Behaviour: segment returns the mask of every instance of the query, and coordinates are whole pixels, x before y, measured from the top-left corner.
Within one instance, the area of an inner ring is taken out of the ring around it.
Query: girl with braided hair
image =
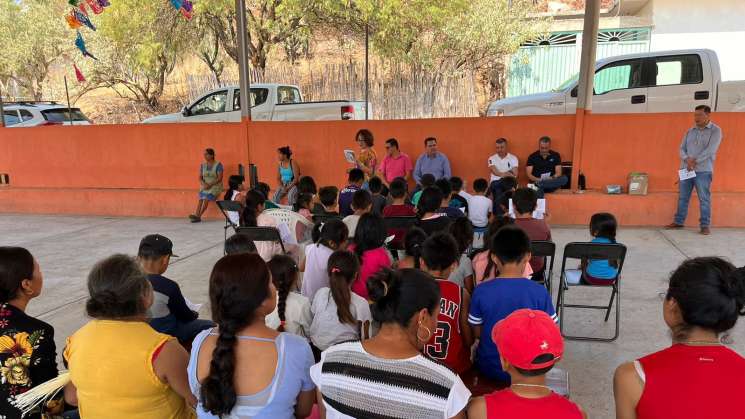
[[[267,264],[272,276],[272,281],[277,291],[277,307],[266,319],[266,325],[280,332],[287,332],[304,337],[308,336],[312,319],[310,300],[299,293],[297,285],[298,279],[298,266],[291,257],[284,255],[275,255]]]
[[[220,418],[243,419],[307,417],[312,410],[315,386],[310,380],[309,369],[315,361],[307,340],[292,334],[279,332],[266,326],[265,319],[276,307],[276,290],[271,281],[271,274],[265,262],[257,254],[236,254],[223,257],[216,263],[210,276],[209,291],[212,317],[219,327],[201,332],[194,340],[188,370],[190,388],[198,400],[197,413],[200,418]]]

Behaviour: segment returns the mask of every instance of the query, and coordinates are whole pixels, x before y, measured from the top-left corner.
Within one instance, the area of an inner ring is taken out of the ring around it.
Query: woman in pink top
[[[353,245],[349,247],[360,259],[361,266],[359,278],[352,285],[352,291],[363,298],[368,299],[367,282],[368,278],[375,274],[382,268],[386,268],[391,267],[391,259],[387,251],[384,246],[386,237],[386,229],[382,217],[369,213],[361,216],[358,223]]]
[[[678,419],[742,417],[745,405],[742,393],[745,388],[745,358],[723,345],[723,338],[735,325],[739,317],[745,315],[745,268],[736,269],[731,263],[717,257],[702,257],[686,260],[672,275],[663,301],[663,317],[672,334],[672,346],[632,362],[622,364],[616,371],[614,379],[614,391],[616,406],[616,417],[620,419],[644,419],[663,418]]]

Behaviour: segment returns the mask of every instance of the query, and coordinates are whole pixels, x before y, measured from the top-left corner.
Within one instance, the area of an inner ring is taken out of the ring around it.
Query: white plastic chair
[[[285,209],[270,209],[264,211],[265,214],[274,218],[277,222],[286,224],[290,230],[294,235],[297,231],[297,224],[300,223],[305,226],[305,237],[297,237],[297,242],[302,243],[310,240],[310,234],[314,226],[314,224],[298,213]]]

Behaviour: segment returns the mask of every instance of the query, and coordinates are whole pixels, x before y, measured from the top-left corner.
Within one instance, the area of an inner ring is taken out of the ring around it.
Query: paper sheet
[[[689,179],[697,177],[696,176],[696,172],[694,171],[688,171],[688,170],[684,168],[685,169],[681,169],[677,172],[679,173],[679,177],[680,181]]]
[[[202,304],[196,304],[192,302],[186,297],[184,295],[184,299],[187,306],[190,310],[197,312],[199,312],[200,308],[204,305]]]
[[[551,174],[549,173],[544,173],[540,175],[540,180],[546,180],[550,178],[551,176]]]
[[[531,216],[536,219],[543,219],[546,211],[546,199],[538,199],[536,208]],[[512,198],[509,201],[509,209],[508,213],[511,218],[516,218],[515,212]]]
[[[344,149],[344,155],[347,162],[352,164],[356,164],[356,162],[355,155],[353,150],[346,149],[345,151]]]

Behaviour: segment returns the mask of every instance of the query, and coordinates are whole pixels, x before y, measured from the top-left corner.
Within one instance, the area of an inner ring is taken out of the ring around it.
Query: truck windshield
[[[579,75],[580,74],[576,74],[562,83],[557,87],[551,90],[554,92],[560,92],[564,91],[569,87],[577,82]]]

